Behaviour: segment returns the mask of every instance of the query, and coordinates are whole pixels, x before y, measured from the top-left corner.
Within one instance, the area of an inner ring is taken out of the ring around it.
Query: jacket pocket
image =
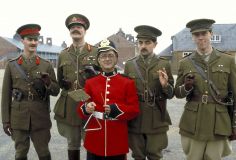
[[[165,127],[169,125],[171,125],[171,121],[168,111],[166,110],[164,114],[165,114],[164,120],[161,119],[162,116],[161,115],[160,109],[158,108],[154,109],[153,110],[153,114],[152,116],[153,126],[151,127],[156,128]]]
[[[198,104],[194,103],[187,103],[184,110],[183,114],[180,120],[180,127],[179,125],[180,129],[181,129],[194,134],[196,130],[197,117],[198,109],[199,108]]]
[[[62,91],[61,94],[61,95],[57,101],[55,105],[54,110],[53,110],[55,114],[59,116],[64,118],[66,113],[65,114],[66,102],[67,95],[66,93]]]
[[[212,69],[212,79],[215,84],[218,87],[216,88],[223,89],[227,89],[227,85],[230,72],[230,69],[222,66],[220,65],[216,66],[215,65]]]
[[[69,74],[74,74],[75,69],[76,69],[72,62],[67,60],[65,61],[64,61],[58,66],[63,69],[63,73],[64,77],[70,77],[72,76]]]
[[[215,125],[215,130],[214,128],[215,134],[220,135],[225,135],[227,136],[231,134],[231,123],[227,108],[226,106],[220,105],[216,105],[215,120],[216,118]]]

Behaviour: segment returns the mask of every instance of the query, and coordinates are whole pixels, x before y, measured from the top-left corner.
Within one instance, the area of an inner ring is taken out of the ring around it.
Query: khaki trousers
[[[221,160],[221,158],[231,154],[232,150],[232,147],[229,141],[227,140],[208,141],[201,141],[195,140],[191,138],[185,136],[181,136],[181,141],[183,150],[186,156],[186,159],[189,160]]]
[[[162,150],[166,148],[168,144],[168,140],[167,135],[166,133],[156,134],[141,134],[129,133],[129,146],[132,151],[132,157],[135,159],[145,159],[147,156],[148,160],[161,160],[163,156],[162,151]]]
[[[67,139],[68,146],[68,150],[79,150],[81,145],[81,127],[79,126],[73,126],[63,123],[57,121],[57,126],[59,134]]]
[[[39,157],[42,157],[50,155],[48,144],[51,138],[50,129],[41,129],[39,130],[34,131],[18,130],[13,130],[12,140],[13,139],[15,143],[15,149],[16,151],[15,158],[23,158],[27,157],[27,154],[29,150],[30,144],[30,138],[32,142]]]

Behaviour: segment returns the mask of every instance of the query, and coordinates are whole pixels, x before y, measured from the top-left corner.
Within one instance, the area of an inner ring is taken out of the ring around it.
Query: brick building
[[[5,64],[9,58],[10,59],[13,58],[17,56],[23,52],[24,47],[20,40],[21,40],[19,36],[17,34],[12,38],[0,37],[0,68],[4,68]],[[61,46],[57,46],[52,44],[52,38],[46,38],[46,42],[44,44],[44,40],[43,36],[40,36],[39,39],[39,43],[37,49],[37,53],[39,56],[48,60],[55,66],[56,66],[58,54],[59,54],[61,50],[63,50],[66,45],[65,43],[62,44],[62,48]]]
[[[195,44],[192,40],[192,36],[189,30],[190,29],[185,28],[178,33],[171,37],[172,43],[172,44],[165,49],[160,53],[161,56],[165,56],[171,60],[171,65],[173,73],[173,74],[177,74],[178,69],[179,67],[179,63],[178,63],[181,59],[187,55],[191,54],[196,48]],[[236,24],[213,24],[213,35],[211,40],[212,46],[224,52],[226,52],[232,55],[236,55]]]

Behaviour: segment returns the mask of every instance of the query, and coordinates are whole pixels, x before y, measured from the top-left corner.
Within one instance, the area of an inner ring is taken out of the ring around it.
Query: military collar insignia
[[[36,65],[39,65],[40,64],[40,60],[39,56],[36,56],[36,62],[35,60]]]
[[[40,57],[36,55],[35,60],[35,64],[38,65],[40,64]],[[17,62],[20,66],[21,64],[22,66],[23,60],[22,54],[17,61]]]
[[[92,48],[90,44],[86,43],[85,44],[86,48],[88,52],[91,52],[92,50]],[[73,44],[71,44],[71,46],[67,48],[68,53],[70,50],[75,50]],[[83,49],[82,48],[82,50],[83,50]]]
[[[18,64],[21,65],[22,65],[23,61],[23,59],[21,55],[17,61]]]
[[[91,45],[90,45],[87,43],[86,42],[87,48],[87,49],[90,53],[92,49],[91,50]]]

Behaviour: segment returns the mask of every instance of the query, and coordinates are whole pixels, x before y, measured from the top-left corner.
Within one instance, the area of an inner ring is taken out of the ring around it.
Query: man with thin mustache
[[[132,151],[132,157],[136,160],[144,160],[147,158],[150,160],[159,160],[163,158],[162,150],[167,147],[168,143],[167,135],[167,131],[171,122],[169,115],[166,109],[166,100],[173,98],[173,88],[174,80],[171,71],[170,65],[167,59],[160,57],[154,53],[154,49],[157,45],[157,37],[161,35],[161,31],[154,27],[145,25],[137,26],[134,30],[138,33],[137,38],[139,55],[129,60],[125,65],[125,74],[131,78],[135,80],[139,101],[139,105],[141,113],[138,117],[128,122],[129,132],[129,144]]]
[[[48,144],[51,137],[50,130],[51,126],[50,113],[50,95],[57,96],[60,89],[52,66],[50,62],[38,56],[36,51],[38,43],[39,32],[41,28],[39,24],[27,24],[18,28],[17,32],[20,36],[24,47],[24,52],[14,59],[11,60],[7,63],[3,80],[2,95],[2,119],[4,132],[14,140],[16,153],[15,154],[15,160],[27,160],[27,156],[30,146],[30,140],[32,141],[39,158],[39,160],[51,160],[51,157]]]
[[[92,67],[97,65],[96,57],[97,53],[97,49],[93,46],[85,42],[85,36],[88,29],[90,25],[88,18],[81,14],[73,14],[68,16],[65,22],[67,28],[68,28],[73,42],[72,45],[65,49],[61,52],[58,59],[57,73],[57,77],[61,90],[62,88],[61,95],[56,104],[54,109],[55,115],[55,119],[57,122],[58,131],[61,135],[67,139],[68,147],[68,156],[69,160],[80,160],[81,131],[82,120],[76,115],[76,106],[78,102],[76,102],[67,94],[72,91],[83,88],[85,81],[89,76],[86,71],[86,65]]]

